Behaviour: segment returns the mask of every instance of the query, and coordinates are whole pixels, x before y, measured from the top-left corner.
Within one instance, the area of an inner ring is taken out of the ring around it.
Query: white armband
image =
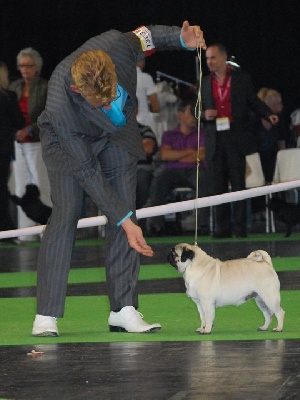
[[[147,27],[143,26],[141,26],[133,31],[133,32],[139,39],[141,43],[142,49],[146,54],[146,56],[148,56],[156,51],[152,39],[151,32]]]

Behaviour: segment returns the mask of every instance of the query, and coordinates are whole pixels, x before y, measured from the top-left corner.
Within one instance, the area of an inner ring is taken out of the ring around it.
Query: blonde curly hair
[[[79,55],[74,61],[71,67],[71,74],[74,82],[83,97],[97,101],[102,100],[104,105],[108,104],[114,100],[116,96],[117,84],[117,77],[115,71],[115,67],[111,59],[108,54],[101,50],[94,50],[92,51],[87,51]]]

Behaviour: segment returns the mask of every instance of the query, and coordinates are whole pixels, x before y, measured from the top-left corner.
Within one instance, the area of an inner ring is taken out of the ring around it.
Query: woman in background
[[[262,87],[258,92],[258,97],[267,104],[274,114],[278,115],[280,121],[275,125],[273,125],[268,121],[253,114],[251,117],[252,126],[255,136],[255,151],[259,152],[263,172],[265,180],[265,184],[272,184],[278,151],[286,148],[287,130],[284,125],[282,114],[283,107],[281,94],[276,90],[266,87]],[[251,199],[252,209],[252,214],[259,213],[263,219],[264,218],[265,206],[265,196],[260,196],[255,198]]]
[[[283,107],[281,94],[277,90],[266,88],[261,88],[258,93],[258,97],[267,104],[273,113],[279,116],[279,120],[278,124],[274,125],[264,119],[256,118],[255,131],[257,143],[257,147],[260,157],[265,180],[267,184],[272,183],[278,150],[286,149],[287,130],[282,119],[282,113]]]
[[[10,169],[10,164],[14,157],[14,136],[15,132],[24,126],[24,121],[18,102],[16,94],[12,91],[8,90],[9,83],[8,74],[8,69],[4,63],[0,62],[0,231],[9,230],[15,228],[11,218],[9,204],[9,197],[8,184]],[[14,239],[1,239],[0,242],[14,242]]]
[[[17,67],[21,74],[21,78],[11,83],[10,89],[17,93],[19,104],[25,120],[23,127],[16,132],[14,173],[15,183],[15,193],[18,197],[22,197],[25,192],[26,185],[30,184],[34,184],[38,186],[40,190],[42,198],[47,205],[52,205],[49,198],[43,198],[44,190],[40,187],[45,185],[47,193],[49,186],[45,167],[42,160],[41,147],[39,136],[39,129],[36,122],[38,117],[44,109],[46,100],[47,90],[47,81],[40,77],[43,61],[39,53],[34,48],[25,48],[18,53],[17,58]],[[20,207],[18,207],[18,227],[21,228],[35,225],[35,223],[24,214]],[[32,238],[26,237],[22,237],[23,240],[32,240]]]

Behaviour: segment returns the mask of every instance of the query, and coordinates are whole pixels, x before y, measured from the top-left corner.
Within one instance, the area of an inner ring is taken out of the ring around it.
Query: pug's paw
[[[197,329],[196,332],[196,333],[203,334],[210,334],[211,332],[211,330],[209,330],[209,331],[204,328],[206,327],[201,327]]]

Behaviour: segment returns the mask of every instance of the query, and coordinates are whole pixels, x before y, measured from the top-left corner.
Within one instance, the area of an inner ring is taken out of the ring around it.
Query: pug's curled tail
[[[258,262],[267,262],[268,264],[272,266],[272,261],[270,256],[266,251],[262,250],[257,250],[250,253],[247,258],[248,258],[252,259]]]

